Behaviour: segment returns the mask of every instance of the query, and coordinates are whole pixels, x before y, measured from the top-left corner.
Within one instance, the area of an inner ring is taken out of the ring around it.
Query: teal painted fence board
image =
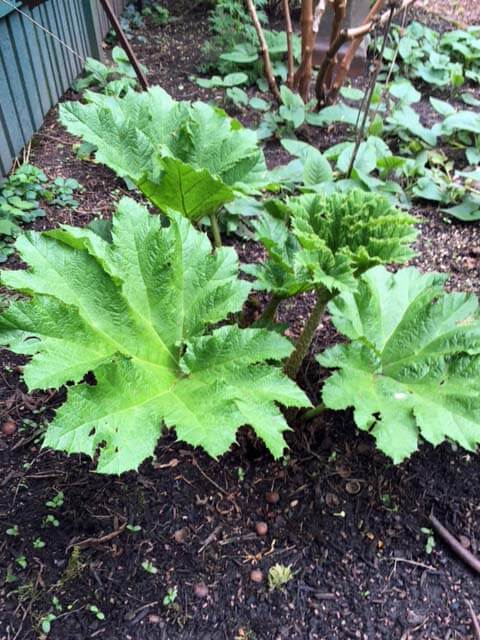
[[[0,0],[0,177],[8,173],[14,160],[42,124],[46,114],[59,100],[83,68],[82,60],[18,12],[7,6]],[[22,5],[21,10],[63,41],[83,58],[89,56],[100,58],[102,54],[101,41],[110,27],[99,2],[95,0],[47,0],[30,10]],[[126,4],[126,0],[111,0],[118,15]]]

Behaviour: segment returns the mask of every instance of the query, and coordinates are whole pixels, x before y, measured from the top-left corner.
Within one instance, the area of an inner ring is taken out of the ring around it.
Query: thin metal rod
[[[118,19],[110,4],[109,0],[99,0],[115,32],[122,47],[125,51],[135,71],[139,83],[143,90],[147,90],[149,86],[148,82],[139,62],[133,51],[132,47],[127,39]]]

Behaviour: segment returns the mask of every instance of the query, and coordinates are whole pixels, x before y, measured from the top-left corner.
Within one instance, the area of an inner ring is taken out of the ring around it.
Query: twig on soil
[[[480,574],[480,560],[467,549],[445,528],[435,516],[431,513],[429,517],[430,522],[433,528],[437,533],[452,549],[460,558],[476,572]]]
[[[475,634],[476,640],[480,640],[480,624],[477,616],[470,601],[466,600],[466,603],[469,609]]]
[[[79,542],[72,542],[67,546],[66,551],[67,551],[71,548],[76,547],[80,549],[84,549],[91,546],[96,546],[108,542],[113,539],[120,535],[125,529],[127,525],[127,521],[125,521],[119,528],[103,536],[97,538],[93,537],[88,538],[83,540]]]
[[[222,529],[222,528],[221,524],[215,528],[203,542],[198,552],[200,555],[205,548],[207,546],[218,539],[217,538],[218,534],[220,533]]]
[[[214,486],[222,493],[227,496],[231,495],[228,491],[221,487],[202,470],[195,458],[192,461],[193,463],[204,477]]]
[[[381,558],[385,561],[406,563],[411,565],[420,567],[433,572],[438,573],[438,570],[431,566],[420,562],[415,561],[400,557]]]

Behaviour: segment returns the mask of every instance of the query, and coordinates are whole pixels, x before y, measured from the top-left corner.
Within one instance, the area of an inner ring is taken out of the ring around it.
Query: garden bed
[[[435,449],[425,444],[408,462],[395,466],[374,447],[373,439],[356,431],[351,414],[327,412],[306,425],[298,422],[286,437],[292,449],[282,462],[276,462],[246,428],[240,432],[239,446],[217,462],[168,436],[159,443],[154,461],[142,464],[140,472],[111,477],[96,475],[89,460],[40,449],[41,426],[63,399],[62,393],[27,395],[18,374],[22,361],[4,352],[0,393],[3,414],[23,426],[13,437],[0,436],[0,525],[12,532],[0,541],[0,640],[26,640],[42,635],[41,624],[52,613],[50,639],[101,639],[289,640],[397,639],[459,640],[473,637],[468,601],[480,612],[479,578],[428,531],[431,510],[473,553],[479,553],[478,457],[445,444]],[[36,221],[35,228],[51,228],[62,222],[84,226],[97,214],[111,215],[113,198],[130,192],[107,168],[77,158],[72,150],[73,139],[58,122],[55,108],[33,140],[29,159],[50,177],[73,177],[85,187],[76,209],[47,208],[47,217]],[[201,42],[207,37],[202,10],[185,14],[163,27],[148,27],[148,43],[134,45],[141,60],[151,71],[149,78],[179,99],[221,99],[224,93],[200,89],[188,78],[197,72]],[[421,220],[414,265],[451,274],[448,289],[479,292],[480,227],[447,219],[434,206],[412,210]],[[279,320],[290,320],[292,336],[298,335],[312,302],[309,294],[281,306]],[[324,373],[311,357],[301,372],[300,385],[316,400]],[[291,565],[294,575],[281,591],[269,591],[265,580],[270,567],[275,564]],[[327,132],[309,127],[302,133],[310,143],[324,148],[342,140],[342,132],[334,127]],[[336,332],[328,320],[321,325],[312,346],[313,353],[332,343]],[[256,261],[262,254],[253,242],[229,238],[246,261]],[[270,168],[290,159],[279,143],[270,142],[265,151]],[[253,122],[240,109],[234,114],[248,126]],[[267,535],[257,535],[256,524],[267,523]],[[259,568],[263,575],[259,583],[252,580],[251,571]],[[63,492],[63,500],[55,506],[45,504]],[[176,587],[177,595],[170,604],[163,599]],[[23,266],[10,257],[12,269]],[[23,568],[15,561],[24,556]],[[425,100],[426,119],[430,108]]]

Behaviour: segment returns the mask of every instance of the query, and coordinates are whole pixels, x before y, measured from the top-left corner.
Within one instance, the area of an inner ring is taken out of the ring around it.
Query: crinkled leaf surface
[[[256,236],[269,253],[266,263],[244,266],[243,270],[257,277],[255,287],[273,292],[280,297],[287,297],[302,292],[322,288],[334,295],[339,292],[351,291],[356,288],[356,276],[374,265],[391,262],[403,262],[413,255],[409,245],[415,239],[414,218],[396,209],[383,197],[355,190],[348,193],[325,196],[310,194],[288,199],[286,205],[275,200],[267,205],[271,213],[267,213],[255,223]]]
[[[326,406],[333,409],[354,408],[355,422],[360,429],[370,431],[380,449],[397,464],[417,450],[420,437],[434,445],[449,439],[472,451],[480,441],[480,323],[478,317],[478,301],[474,295],[461,293],[448,294],[442,289],[446,277],[439,274],[422,274],[414,268],[408,268],[391,275],[384,267],[376,267],[362,276],[358,291],[340,296],[329,305],[336,328],[353,341],[347,345],[336,345],[317,358],[323,366],[338,369],[324,384],[323,399]]]
[[[160,198],[159,193],[171,189],[172,165],[164,162],[164,158],[173,158],[182,163],[191,165],[191,174],[197,172],[195,182],[201,182],[207,192],[205,216],[212,204],[211,187],[216,182],[219,186],[217,198],[218,207],[232,199],[231,192],[256,193],[270,182],[263,154],[258,145],[255,132],[243,128],[237,121],[230,118],[221,110],[203,103],[177,102],[159,87],[153,87],[142,94],[130,91],[122,98],[86,92],[87,104],[77,102],[65,103],[60,106],[60,119],[71,133],[96,146],[96,160],[107,165],[120,176],[131,180],[140,188],[147,185],[146,196],[156,193],[155,204],[162,207],[170,206],[190,197],[190,180],[176,181],[177,186],[184,187],[175,203],[168,202],[172,198],[167,194]]]
[[[219,179],[215,178],[205,169],[199,170],[175,158],[165,158],[162,163],[164,170],[157,183],[147,179],[137,182],[140,189],[150,201],[162,211],[173,209],[193,221],[199,220],[206,215],[214,214],[223,205],[235,199],[235,191],[226,185]]]
[[[25,293],[30,299],[12,303],[0,319],[0,342],[15,352],[32,356],[23,373],[29,389],[57,387],[69,381],[67,402],[59,409],[46,434],[44,445],[72,453],[85,453],[93,457],[99,451],[98,472],[117,473],[136,468],[147,457],[152,455],[163,424],[176,429],[177,437],[218,457],[231,446],[239,426],[250,423],[275,456],[280,456],[285,445],[282,433],[288,427],[275,401],[296,407],[310,404],[302,391],[269,361],[278,361],[288,356],[292,348],[288,340],[272,332],[229,325],[212,330],[208,328],[241,309],[250,286],[237,278],[238,259],[231,247],[212,252],[207,236],[196,231],[185,218],[171,211],[170,227],[161,227],[159,216],[150,216],[146,209],[125,197],[113,219],[111,245],[89,229],[67,227],[42,234],[29,233],[18,239],[17,248],[30,270],[2,271],[2,284]],[[94,372],[96,385],[81,382],[87,372]]]

